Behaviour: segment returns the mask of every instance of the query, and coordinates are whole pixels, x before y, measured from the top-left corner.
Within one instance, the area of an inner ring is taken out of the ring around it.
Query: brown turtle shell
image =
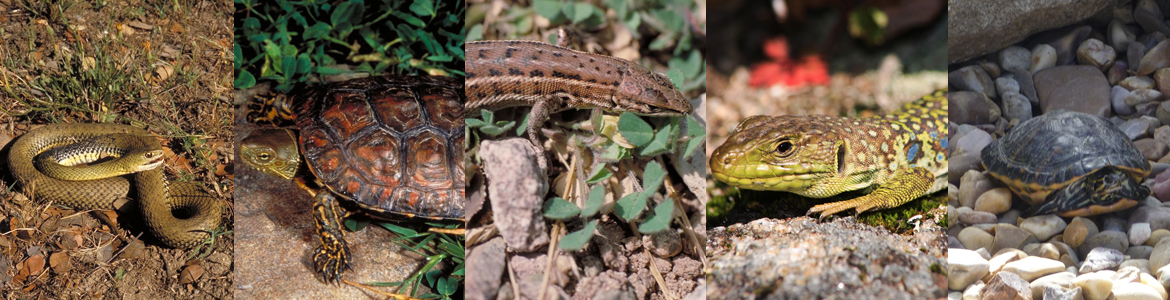
[[[330,190],[379,216],[464,220],[465,180],[463,164],[464,127],[463,112],[465,98],[463,80],[448,77],[428,76],[383,76],[350,80],[314,89],[297,97],[305,97],[296,111],[296,124],[300,129],[299,146],[311,172]]]

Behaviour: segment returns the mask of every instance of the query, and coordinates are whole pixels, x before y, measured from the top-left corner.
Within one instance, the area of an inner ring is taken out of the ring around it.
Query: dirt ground
[[[7,188],[0,197],[0,294],[9,299],[74,299],[87,298],[146,299],[231,299],[234,280],[232,198],[234,192],[231,95],[232,69],[231,1],[56,1],[0,0],[0,62],[0,127],[0,157],[6,158],[10,142],[39,124],[102,122],[135,125],[156,134],[168,152],[164,171],[171,180],[196,182],[225,205],[224,234],[217,238],[209,252],[166,248],[147,232],[136,213],[65,210],[32,201],[15,186],[5,164],[0,176]]]

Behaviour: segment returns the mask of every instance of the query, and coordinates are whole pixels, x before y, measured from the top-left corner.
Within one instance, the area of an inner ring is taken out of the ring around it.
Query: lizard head
[[[714,151],[710,159],[710,166],[714,177],[733,186],[757,190],[787,191],[810,197],[825,197],[835,194],[840,191],[828,193],[824,188],[825,184],[838,174],[843,163],[846,147],[831,123],[817,121],[821,116],[753,116],[741,122],[725,142]]]
[[[654,72],[640,65],[630,63],[626,73],[621,82],[615,99],[631,99],[632,101],[615,100],[617,106],[640,115],[659,117],[672,116],[681,116],[691,113],[693,109],[689,101],[673,84],[664,74]]]

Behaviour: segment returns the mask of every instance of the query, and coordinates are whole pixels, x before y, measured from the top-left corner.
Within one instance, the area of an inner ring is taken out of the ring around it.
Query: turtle
[[[1098,116],[1063,110],[1057,110],[1025,121],[981,151],[982,164],[992,177],[1006,184],[1011,191],[1032,205],[1028,212],[1032,215],[1055,214],[1063,217],[1088,216],[1129,209],[1150,195],[1150,190],[1140,183],[1151,171],[1151,165],[1125,134],[1107,120]]]
[[[295,120],[293,128],[274,127],[258,129],[241,141],[240,157],[248,165],[265,173],[294,180],[314,198],[312,212],[321,246],[316,248],[312,257],[316,271],[328,282],[340,280],[341,273],[350,268],[351,253],[341,230],[341,219],[349,213],[360,212],[375,218],[396,221],[416,219],[464,221],[465,183],[463,153],[464,135],[463,107],[466,99],[462,79],[439,76],[377,76],[338,82],[265,99],[262,112],[251,121],[262,122],[275,118]],[[358,208],[346,210],[344,202]]]

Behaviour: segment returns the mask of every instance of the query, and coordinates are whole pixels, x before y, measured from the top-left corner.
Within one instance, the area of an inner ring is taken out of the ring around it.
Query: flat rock
[[[1025,219],[1019,225],[1019,227],[1031,233],[1039,240],[1047,240],[1053,236],[1065,230],[1067,224],[1061,217],[1054,215],[1041,215],[1039,216],[1035,216]]]
[[[1010,272],[1015,273],[1025,280],[1028,281],[1050,274],[1063,271],[1065,267],[1064,264],[1057,260],[1033,256],[1029,256],[1019,260],[1006,264],[1003,268],[1002,272]]]
[[[1087,18],[1106,7],[1110,2],[1105,0],[1086,1],[1064,0],[1045,1],[1039,0],[1014,1],[1008,0],[976,1],[972,0],[948,1],[948,59],[950,63],[959,62],[1004,48],[1021,40],[1034,33],[1071,24]]]

